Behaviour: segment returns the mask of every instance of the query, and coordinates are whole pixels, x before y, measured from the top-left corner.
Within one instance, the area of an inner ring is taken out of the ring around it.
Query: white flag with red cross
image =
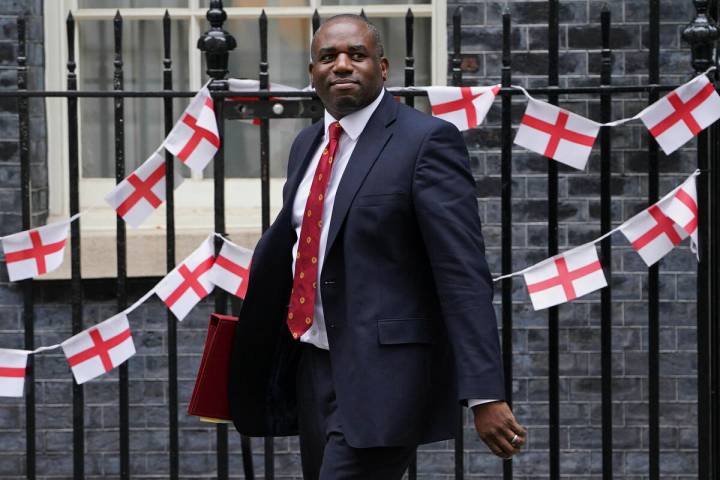
[[[105,199],[131,227],[138,228],[166,199],[166,166],[165,159],[157,150],[140,166],[106,195]],[[174,187],[177,188],[183,181],[183,176],[174,168]]]
[[[7,349],[0,349],[0,396],[5,397],[22,397],[24,388],[27,360],[28,356],[31,352],[23,350]]]
[[[50,224],[31,230],[19,232],[2,238],[2,244],[10,281],[16,281],[35,277],[55,270],[62,264],[64,252],[68,234],[68,227],[72,219],[68,219]]]
[[[670,198],[670,201],[665,211],[668,217],[672,219],[691,238],[691,250],[697,254],[698,232],[698,209],[696,179],[697,175],[693,174],[676,189]]]
[[[253,251],[249,249],[239,246],[227,240],[226,239],[219,253],[211,270],[211,279],[214,284],[234,295],[244,299],[248,286],[250,264],[252,257]]]
[[[706,75],[701,75],[681,86],[648,107],[639,114],[640,118],[666,154],[672,153],[694,137],[701,131],[720,118],[720,97]]]
[[[655,264],[684,239],[688,235],[672,219],[667,216],[667,210],[672,198],[666,197],[659,202],[642,211],[621,225],[619,229],[631,244],[633,248],[641,257],[648,266]]]
[[[207,87],[203,87],[192,100],[179,121],[173,128],[163,143],[164,147],[195,172],[200,173],[214,156],[220,146],[220,142],[213,101]]]
[[[607,282],[594,243],[575,248],[569,251],[546,260],[530,268],[524,272],[524,277],[534,309],[539,310],[572,300],[607,286]]]
[[[62,342],[61,346],[67,359],[77,383],[82,384],[113,369],[134,355],[136,351],[134,345],[126,313],[120,313]]]
[[[513,143],[580,170],[584,170],[601,125],[583,117],[550,104],[530,98],[526,110]]]
[[[166,276],[155,288],[155,292],[173,313],[178,320],[182,321],[193,307],[209,294],[213,290],[214,285],[211,279],[210,271],[215,261],[214,248],[212,238],[208,238],[189,256],[177,267]]]
[[[427,92],[433,115],[452,123],[461,131],[475,128],[482,123],[500,89],[500,85],[485,87],[423,87]]]

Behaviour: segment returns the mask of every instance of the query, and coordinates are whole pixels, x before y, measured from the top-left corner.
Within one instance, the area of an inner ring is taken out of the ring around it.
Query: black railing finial
[[[453,32],[453,47],[452,45],[453,52],[451,61],[452,63],[452,82],[453,86],[461,86],[462,82],[462,71],[461,66],[462,62],[461,49],[461,26],[463,7],[461,6],[457,6],[454,11],[452,16]]]
[[[212,27],[202,35],[197,41],[197,48],[205,53],[207,68],[206,73],[213,79],[213,83],[224,80],[228,73],[228,63],[229,51],[235,49],[237,45],[235,38],[228,32],[221,27],[227,18],[227,15],[223,8],[222,0],[211,0],[206,17]]]
[[[317,9],[315,9],[312,18],[312,20],[313,36],[315,33],[319,28],[321,23],[321,19],[319,13]]]
[[[720,34],[720,32],[714,20],[707,15],[708,5],[708,0],[693,0],[696,11],[696,16],[685,28],[682,33],[682,37],[691,47],[693,69],[697,72],[701,72],[709,68],[712,62],[712,54],[714,45]]]
[[[269,79],[268,48],[268,19],[265,10],[263,9],[259,18],[260,48],[259,80],[259,86],[261,90],[269,89]]]

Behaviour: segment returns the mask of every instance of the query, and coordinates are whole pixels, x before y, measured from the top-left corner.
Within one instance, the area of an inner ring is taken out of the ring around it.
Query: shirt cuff
[[[498,401],[495,399],[471,399],[467,401],[468,407],[469,408],[473,408],[473,407],[478,405],[495,401]]]

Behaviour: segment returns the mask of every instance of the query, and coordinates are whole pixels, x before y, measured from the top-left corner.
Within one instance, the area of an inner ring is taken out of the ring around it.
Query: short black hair
[[[326,24],[335,20],[350,19],[364,23],[373,36],[376,43],[376,52],[379,58],[384,57],[384,47],[381,35],[377,27],[373,24],[364,16],[355,14],[344,13],[335,15],[327,19],[318,29],[318,31]],[[315,34],[313,37],[311,44],[311,57],[313,57],[312,46],[315,40]]]

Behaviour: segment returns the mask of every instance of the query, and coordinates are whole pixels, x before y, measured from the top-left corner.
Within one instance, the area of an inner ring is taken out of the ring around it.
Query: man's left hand
[[[475,427],[480,437],[492,452],[501,458],[508,459],[520,451],[526,440],[527,432],[517,421],[507,403],[503,401],[493,401],[473,407]]]

